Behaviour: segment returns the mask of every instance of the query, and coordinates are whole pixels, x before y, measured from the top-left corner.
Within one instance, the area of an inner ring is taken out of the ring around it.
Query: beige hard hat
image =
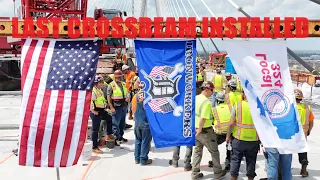
[[[303,98],[303,93],[300,89],[296,89],[294,90],[295,98],[298,99],[303,99],[304,97]]]

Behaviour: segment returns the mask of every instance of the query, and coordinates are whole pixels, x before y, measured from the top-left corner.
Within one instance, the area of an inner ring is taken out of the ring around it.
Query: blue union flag
[[[194,110],[195,106],[195,78],[196,74],[195,69],[196,63],[196,42],[192,40],[158,41],[151,41],[135,40],[135,44],[137,59],[137,63],[140,70],[139,73],[139,77],[144,86],[143,90],[145,95],[144,101],[146,112],[155,144],[156,148],[176,146],[191,146],[195,145],[195,128],[194,124],[195,112]]]

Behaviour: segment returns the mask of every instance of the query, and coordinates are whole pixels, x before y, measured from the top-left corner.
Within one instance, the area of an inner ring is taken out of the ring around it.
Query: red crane
[[[37,18],[40,17],[44,17],[48,18],[55,17],[61,17],[64,19],[66,19],[70,17],[77,17],[81,19],[85,18],[87,14],[87,6],[88,0],[21,0],[21,4],[22,18],[31,17]]]

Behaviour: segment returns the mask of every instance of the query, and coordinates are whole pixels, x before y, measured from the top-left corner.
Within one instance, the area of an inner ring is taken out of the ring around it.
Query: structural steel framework
[[[309,20],[308,29],[308,37],[320,37],[320,20]],[[12,21],[2,20],[4,21],[0,21],[0,36],[12,36],[12,28],[13,26]],[[68,36],[68,21],[64,21],[59,23],[59,37],[64,37]],[[196,37],[203,37],[202,34],[202,24],[201,20],[196,22],[197,32]],[[20,28],[17,28],[19,34],[23,34],[23,30],[24,21],[18,21],[18,27]],[[241,37],[241,25],[242,24],[238,23],[234,25],[237,29],[237,37]],[[49,30],[49,36],[52,36],[53,26],[52,22],[49,22],[47,26]],[[281,21],[280,26],[280,31],[283,35],[284,33],[284,21]],[[83,33],[82,28],[83,26],[81,21],[80,26],[75,26],[74,29],[79,29],[81,34]],[[270,22],[271,27],[266,27],[269,28],[269,33],[273,34],[273,27],[274,25],[272,21],[271,24]],[[119,23],[118,25],[122,26],[125,32],[128,29],[124,23]],[[265,29],[263,21],[261,21],[261,27],[263,31],[265,33]],[[36,32],[39,29],[36,24],[35,20],[34,22],[34,28]],[[139,31],[139,27],[140,27],[139,23],[135,23],[133,24]],[[250,28],[251,24],[249,22],[248,25],[248,36],[250,32]],[[178,31],[179,28],[179,22],[176,22],[176,27]],[[164,22],[159,24],[162,26],[165,27],[166,23]],[[96,28],[95,29],[95,33],[96,37],[98,37]],[[291,32],[295,35],[296,30],[292,30]],[[153,29],[154,28],[153,23],[152,22],[151,28]],[[229,28],[223,27],[224,30]],[[111,23],[110,22],[110,27],[112,27]],[[97,24],[94,25],[95,28]],[[209,25],[209,30],[210,28],[210,23]],[[210,34],[209,32],[209,36],[210,38]]]

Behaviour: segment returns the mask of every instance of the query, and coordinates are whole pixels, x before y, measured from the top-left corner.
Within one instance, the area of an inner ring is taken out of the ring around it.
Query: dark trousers
[[[308,165],[308,163],[307,152],[303,153],[298,153],[299,159],[299,163],[302,165]]]
[[[135,152],[134,150],[135,161],[139,163],[144,163],[149,159],[148,156],[150,150],[152,137],[149,126],[139,125],[134,128],[135,140]]]
[[[225,165],[228,166],[230,165],[231,159],[231,153],[232,151],[227,149],[228,145],[227,143],[226,146],[226,158]],[[226,138],[226,134],[217,134],[217,139],[218,145],[219,145],[225,142]]]
[[[238,177],[239,175],[239,171],[241,163],[243,156],[245,156],[246,164],[247,165],[246,169],[247,171],[246,176],[250,178],[254,178],[256,175],[255,171],[257,156],[259,149],[259,142],[257,141],[251,141],[253,142],[246,141],[242,141],[235,138],[232,141],[232,146],[231,165],[230,172],[231,176]]]
[[[112,122],[113,135],[118,139],[116,140],[122,140],[124,132],[126,116],[127,111],[127,107],[126,105],[122,105],[122,106],[115,107],[116,113],[113,115]]]
[[[102,119],[106,121],[106,134],[108,135],[112,134],[112,117],[108,114],[105,112],[99,112],[99,115],[94,115],[91,111],[90,113],[90,117],[92,120],[92,136],[93,148],[97,148],[98,146],[98,137],[100,126],[101,121]]]

